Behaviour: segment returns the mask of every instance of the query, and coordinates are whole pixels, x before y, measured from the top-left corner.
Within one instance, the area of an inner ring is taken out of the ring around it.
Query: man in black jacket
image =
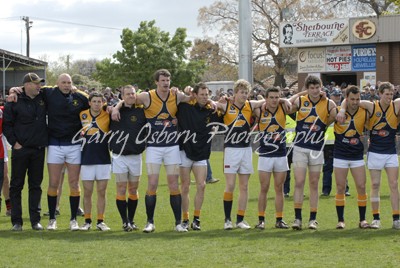
[[[121,88],[121,96],[124,101],[123,105],[120,109],[120,121],[110,121],[110,129],[112,133],[110,137],[110,148],[113,157],[112,166],[113,173],[115,174],[117,190],[116,204],[122,220],[123,225],[123,229],[127,232],[138,229],[134,222],[134,217],[138,202],[138,190],[140,177],[142,173],[142,153],[145,149],[146,144],[145,140],[147,133],[144,127],[147,121],[142,107],[135,106],[136,98],[136,92],[133,86],[128,85]],[[126,199],[126,192],[128,189],[128,199]]]
[[[48,137],[46,121],[46,107],[44,97],[40,92],[41,84],[44,80],[34,73],[29,73],[24,76],[23,83],[24,84],[23,91],[19,96],[17,102],[8,102],[5,107],[3,127],[4,134],[12,147],[11,179],[10,184],[10,195],[12,210],[11,215],[12,231],[21,231],[23,223],[22,217],[21,194],[24,184],[26,172],[28,174],[29,196],[29,212],[32,229],[37,230],[43,230],[40,220],[40,203],[42,192],[41,185],[43,178],[43,173],[45,152],[45,148],[48,143]]]
[[[69,74],[64,73],[59,76],[57,80],[57,86],[53,87],[42,87],[39,95],[43,95],[44,102],[47,109],[48,117],[48,144],[47,158],[49,178],[49,185],[47,193],[49,212],[49,223],[46,230],[57,230],[56,215],[55,217],[57,200],[58,190],[64,165],[67,167],[70,192],[70,208],[71,212],[70,225],[70,230],[75,231],[79,230],[79,226],[76,218],[80,200],[80,191],[79,178],[81,159],[81,146],[79,137],[81,132],[80,112],[89,108],[87,96],[79,92],[73,92],[72,78]],[[10,88],[10,99],[17,99],[17,93],[22,93],[20,88]]]
[[[207,159],[209,159],[211,151],[211,144],[212,122],[221,121],[217,114],[207,105],[209,94],[208,89],[205,83],[198,83],[195,87],[192,92],[196,100],[194,104],[188,103],[179,103],[177,116],[178,120],[178,129],[181,135],[179,140],[181,160],[180,169],[183,221],[183,225],[187,230],[189,227],[189,200],[190,172],[193,171],[196,182],[197,190],[194,200],[194,217],[191,226],[193,230],[200,230],[200,212],[204,197],[205,188],[207,173]]]

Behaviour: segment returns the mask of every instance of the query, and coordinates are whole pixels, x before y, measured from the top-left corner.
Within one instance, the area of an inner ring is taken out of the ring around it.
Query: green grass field
[[[206,186],[206,196],[201,215],[202,231],[198,232],[178,233],[174,232],[174,219],[169,203],[169,195],[164,173],[161,175],[155,216],[156,232],[147,235],[140,231],[127,233],[122,230],[121,223],[115,204],[115,180],[111,179],[108,189],[108,200],[105,222],[113,229],[109,232],[101,232],[93,229],[88,232],[69,232],[69,216],[68,187],[66,182],[62,198],[61,214],[58,218],[58,230],[54,232],[44,231],[39,232],[31,230],[27,211],[27,190],[23,192],[24,218],[24,231],[16,233],[10,231],[11,225],[9,217],[4,216],[4,201],[0,219],[0,267],[53,267],[57,266],[70,267],[93,267],[97,266],[112,267],[232,267],[321,267],[325,266],[346,267],[391,267],[398,266],[400,262],[400,232],[391,228],[392,223],[390,202],[386,176],[383,175],[381,197],[381,218],[383,227],[379,230],[358,230],[358,213],[355,186],[350,176],[349,183],[352,196],[348,197],[345,213],[346,230],[335,230],[337,221],[334,196],[334,188],[330,197],[320,198],[318,215],[319,227],[317,231],[306,230],[300,231],[274,229],[274,194],[271,186],[267,207],[267,228],[263,231],[253,229],[225,231],[223,227],[224,220],[222,199],[224,188],[224,182],[222,168],[222,153],[213,151],[211,159],[214,176],[220,178],[221,182]],[[248,208],[245,219],[253,226],[257,223],[257,200],[259,188],[258,175],[253,175],[250,180]],[[147,182],[146,174],[142,175],[139,205],[135,220],[142,229],[146,221],[144,199]],[[291,223],[294,217],[293,206],[293,198],[286,199],[284,215],[286,222]],[[47,176],[43,182],[42,211],[47,211]],[[309,212],[308,197],[308,187],[306,187],[303,217],[306,222]],[[370,222],[372,217],[369,203],[366,218]],[[234,199],[233,215],[236,214],[237,188]],[[46,227],[49,219],[42,217],[42,224]],[[190,219],[192,219],[193,205],[191,200]],[[256,155],[253,160],[255,171],[257,159]],[[84,220],[81,216],[78,223],[83,224]],[[192,186],[192,197],[196,189]],[[96,219],[96,210],[92,214]],[[368,179],[368,193],[370,188]]]

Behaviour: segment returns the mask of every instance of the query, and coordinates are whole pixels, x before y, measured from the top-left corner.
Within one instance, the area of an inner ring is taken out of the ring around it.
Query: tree
[[[337,17],[343,17],[369,15],[374,13],[379,15],[383,12],[392,9],[395,5],[396,0],[315,0],[311,1],[293,0],[251,0],[253,31],[252,35],[253,41],[253,60],[255,65],[263,65],[267,67],[273,68],[275,79],[274,85],[285,87],[286,83],[284,76],[287,72],[289,66],[296,62],[297,49],[279,48],[279,25],[284,19],[282,14],[284,9],[290,9],[291,16],[288,20],[292,21],[326,19],[331,19]],[[219,47],[227,61],[237,65],[238,61],[238,4],[239,0],[228,0],[220,1],[216,0],[211,6],[200,8],[198,19],[199,24],[203,26],[204,31],[217,29],[219,33],[216,37]],[[255,81],[259,80],[254,78]]]
[[[253,41],[253,61],[258,65],[262,65],[272,68],[275,76],[275,80],[274,85],[285,87],[286,83],[284,76],[286,72],[286,67],[296,60],[297,53],[297,49],[283,49],[279,47],[279,24],[283,20],[282,11],[285,8],[290,8],[293,13],[291,20],[326,18],[332,17],[331,11],[324,9],[322,10],[318,8],[323,0],[314,0],[309,3],[299,0],[284,1],[274,0],[267,1],[263,0],[251,0],[252,10],[253,31],[252,35]],[[217,29],[220,31],[216,38],[228,61],[237,65],[238,61],[238,0],[228,0],[224,1],[215,1],[210,7],[204,7],[200,9],[198,18],[199,24],[203,26],[204,30]]]
[[[113,54],[112,59],[105,59],[96,65],[97,70],[94,76],[103,83],[113,87],[117,87],[123,85],[136,83],[142,88],[150,88],[154,87],[153,73],[158,69],[164,68],[170,70],[172,77],[172,85],[183,87],[190,84],[194,84],[199,78],[205,68],[204,63],[201,61],[187,59],[188,50],[191,46],[191,42],[186,40],[187,36],[185,28],[178,28],[171,38],[168,32],[161,31],[156,25],[154,20],[149,22],[141,22],[138,30],[134,32],[127,28],[123,29],[121,37],[122,50]]]
[[[326,0],[326,5],[332,5],[333,8],[341,13],[346,16],[353,15],[353,16],[368,15],[372,15],[379,16],[383,15],[387,13],[394,13],[397,5],[397,9],[399,5],[399,0]],[[351,12],[349,15],[349,11]]]
[[[85,60],[81,59],[77,60],[72,63],[71,72],[79,74],[87,77],[91,77],[92,75],[96,70],[96,64],[100,61],[94,58],[92,59]]]
[[[194,44],[190,52],[190,59],[204,62],[206,69],[202,77],[201,81],[224,81],[237,80],[238,76],[238,69],[236,65],[229,62],[229,58],[225,56],[218,43],[211,41],[207,39],[195,39]]]

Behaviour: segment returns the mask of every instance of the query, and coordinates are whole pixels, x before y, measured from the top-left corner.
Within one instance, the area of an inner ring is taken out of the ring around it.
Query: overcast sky
[[[120,37],[123,28],[130,28],[133,32],[137,30],[141,21],[156,20],[156,26],[162,30],[169,32],[173,35],[177,27],[187,28],[188,39],[201,38],[205,36],[213,36],[213,33],[203,33],[202,28],[197,25],[198,10],[202,7],[211,5],[215,0],[173,0],[169,1],[161,0],[32,0],[1,0],[0,17],[0,49],[6,50],[21,54],[26,55],[26,39],[25,22],[20,19],[24,16],[28,16],[33,23],[30,32],[30,56],[34,58],[42,58],[45,54],[51,60],[57,60],[60,55],[72,55],[72,60],[94,58],[101,59],[111,56],[116,50],[121,50]],[[87,27],[82,25],[92,25],[100,27]],[[55,21],[69,22],[61,23]]]

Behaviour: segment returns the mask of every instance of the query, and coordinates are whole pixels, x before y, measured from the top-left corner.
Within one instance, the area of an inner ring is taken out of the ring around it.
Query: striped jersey
[[[147,146],[162,147],[169,146],[173,146],[178,144],[177,133],[177,121],[176,117],[177,109],[177,99],[176,95],[169,92],[166,100],[165,101],[160,98],[156,90],[150,90],[149,92],[150,102],[149,106],[145,110],[145,115],[147,119],[151,126],[151,132],[147,141]]]
[[[374,101],[374,108],[373,112],[370,116],[369,126],[370,132],[370,142],[369,151],[376,153],[385,154],[396,154],[396,144],[395,139],[398,122],[394,107],[393,100],[385,111],[381,106],[379,101]]]
[[[224,114],[223,119],[224,124],[229,128],[225,134],[224,143],[225,147],[232,147],[241,148],[250,146],[250,124],[252,113],[252,108],[250,102],[246,101],[242,107],[237,107],[233,102],[229,101],[226,105],[226,109]]]
[[[107,135],[109,131],[110,119],[109,115],[106,111],[102,110],[100,114],[96,117],[92,116],[89,109],[81,112],[80,117],[82,126],[82,130],[83,146],[81,156],[81,165],[89,165],[110,164],[110,154],[108,148],[108,144],[109,138]]]
[[[366,121],[367,121],[367,111],[360,106],[354,114],[346,113],[346,118],[344,123],[335,122],[334,127],[335,142],[334,143],[334,158],[348,160],[363,160],[364,147],[360,137],[363,133]],[[341,109],[338,107],[338,111]]]
[[[286,121],[286,115],[283,109],[282,105],[278,105],[277,110],[274,112],[267,110],[261,113],[259,120],[259,131],[263,132],[262,138],[260,141],[260,147],[258,151],[260,157],[281,157],[286,155],[286,133],[285,129]]]
[[[324,137],[329,117],[329,99],[321,99],[314,103],[310,99],[308,95],[299,97],[299,109],[297,113],[296,136],[294,141],[296,146],[303,148],[320,151],[324,143]]]

